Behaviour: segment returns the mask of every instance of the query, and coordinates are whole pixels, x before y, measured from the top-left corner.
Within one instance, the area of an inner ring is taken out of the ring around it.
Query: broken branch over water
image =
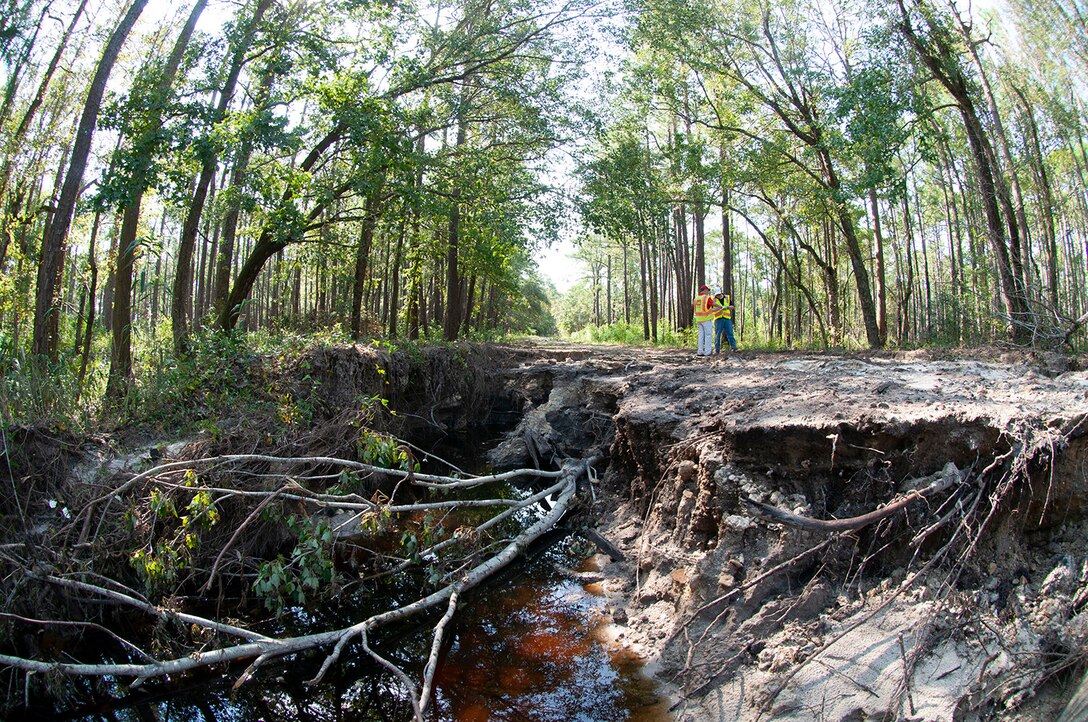
[[[151,654],[147,642],[118,639],[122,662],[81,662],[15,654],[0,655],[0,665],[27,672],[89,677],[120,677],[134,680],[133,688],[153,679],[227,663],[252,660],[235,685],[245,684],[266,662],[308,650],[329,649],[311,684],[319,682],[354,640],[379,664],[389,670],[411,696],[414,716],[421,721],[432,693],[439,652],[448,623],[463,595],[512,562],[574,509],[582,478],[589,476],[597,457],[568,461],[560,471],[521,469],[500,474],[462,478],[386,468],[335,457],[283,457],[250,454],[217,456],[162,464],[121,482],[116,488],[96,496],[58,537],[71,539],[71,530],[80,530],[74,549],[87,549],[109,525],[101,517],[133,501],[132,494],[171,494],[183,499],[205,493],[220,510],[229,502],[243,509],[235,510],[236,528],[207,554],[207,572],[200,571],[196,560],[174,590],[160,594],[163,600],[182,596],[185,589],[206,592],[217,578],[225,576],[224,554],[241,543],[242,529],[262,523],[261,515],[270,504],[285,504],[314,513],[344,512],[357,527],[360,517],[380,518],[466,509],[494,510],[486,519],[459,528],[448,538],[429,539],[405,559],[375,553],[371,563],[387,567],[383,574],[394,574],[455,548],[466,556],[444,562],[448,570],[440,579],[441,586],[409,603],[400,603],[343,628],[287,637],[270,636],[239,626],[173,609],[171,604],[149,602],[119,579],[58,568],[61,564],[32,562],[16,549],[6,550],[1,560],[6,566],[21,567],[30,579],[78,596],[147,614],[160,622],[160,626],[192,631],[205,644],[172,641],[190,648],[167,659]],[[447,610],[433,628],[430,652],[418,687],[406,672],[371,648],[374,631],[444,605]],[[459,492],[492,483],[535,478],[551,482],[547,488],[521,498],[415,500],[393,503],[401,485],[423,489],[422,494]],[[329,477],[330,468],[396,483],[388,497],[377,490],[368,498],[357,493],[338,494],[305,488],[307,481]],[[550,508],[527,527],[506,537],[489,538],[498,526],[520,511],[539,504],[546,497],[553,499]],[[259,478],[263,486],[272,478],[273,488],[240,488],[243,481]],[[253,575],[233,573],[233,583],[245,586]],[[152,515],[149,534],[161,533],[161,521]],[[206,484],[195,472],[218,478],[220,483]],[[64,559],[65,553],[55,553],[54,560]]]

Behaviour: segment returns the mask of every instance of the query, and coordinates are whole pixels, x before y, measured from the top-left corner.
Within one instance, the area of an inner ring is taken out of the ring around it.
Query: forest
[[[1088,62],[1088,33],[1080,6],[1063,0],[1014,0],[998,8],[903,0],[747,2],[692,0],[595,1],[463,0],[446,3],[274,0],[103,3],[90,0],[4,0],[0,24],[3,96],[0,112],[0,369],[5,422],[68,405],[112,408],[125,403],[154,369],[170,365],[216,334],[323,335],[354,341],[493,339],[506,334],[590,334],[677,345],[689,339],[694,289],[706,281],[733,295],[742,344],[769,348],[901,348],[1005,343],[1046,348],[1082,349],[1088,301],[1088,179],[1083,74]],[[543,250],[561,241],[573,247],[568,290],[558,293],[536,264]]]
[[[345,705],[360,719],[450,719],[455,706],[496,714],[504,689],[482,707],[465,680],[513,680],[530,692],[550,686],[530,673],[483,672],[464,611],[490,602],[567,600],[614,630],[608,643],[639,665],[652,657],[667,665],[677,688],[653,693],[665,719],[814,719],[810,675],[820,666],[849,683],[838,718],[967,719],[1055,717],[1088,660],[1088,546],[1082,494],[1088,430],[1088,195],[1088,8],[1069,0],[1014,0],[975,6],[964,0],[291,0],[0,0],[0,597],[0,716],[145,720],[170,694],[196,693],[185,718],[344,719]],[[691,363],[693,297],[703,283],[730,294],[741,354]],[[561,616],[549,611],[506,637],[550,666],[558,651],[603,648],[551,636]],[[540,562],[551,592],[500,587],[508,565]],[[893,658],[876,665],[858,651],[840,669],[816,658],[840,641]],[[573,693],[590,711],[550,718],[626,719],[601,710],[601,693]],[[1088,706],[1088,677],[1073,702]],[[862,677],[885,674],[879,693]],[[558,271],[545,262],[570,248]]]

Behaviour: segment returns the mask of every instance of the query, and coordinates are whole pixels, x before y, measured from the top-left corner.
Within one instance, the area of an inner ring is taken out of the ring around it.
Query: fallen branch
[[[506,508],[474,527],[468,536],[476,538],[519,511],[549,496],[556,497],[551,509],[505,544],[498,552],[462,572],[443,587],[411,603],[381,612],[342,629],[284,638],[272,638],[244,628],[156,606],[129,593],[53,573],[31,573],[31,577],[56,586],[140,610],[155,617],[240,638],[241,643],[197,651],[171,659],[155,659],[127,641],[119,640],[140,661],[117,663],[88,663],[31,659],[10,655],[0,655],[0,664],[31,673],[46,672],[71,676],[129,678],[134,688],[148,680],[222,664],[253,660],[235,682],[235,687],[246,683],[266,661],[317,648],[331,648],[310,683],[318,683],[352,641],[359,640],[365,652],[390,671],[410,694],[416,720],[422,721],[433,687],[433,677],[446,628],[461,596],[519,557],[532,544],[560,522],[576,505],[580,478],[589,473],[596,458],[568,462],[561,471],[520,470],[470,479],[458,479],[382,469],[346,460],[323,457],[281,458],[257,455],[230,455],[189,462],[164,464],[134,477],[94,502],[111,501],[143,480],[179,491],[210,492],[220,497],[261,498],[258,508],[248,514],[242,526],[259,514],[261,508],[275,499],[288,499],[318,506],[395,513],[485,506]],[[194,469],[243,462],[262,462],[286,467],[334,465],[351,470],[371,470],[430,488],[459,489],[526,476],[558,480],[548,488],[524,499],[457,500],[398,505],[366,500],[343,501],[344,497],[310,492],[290,481],[274,491],[262,492],[181,484],[161,478]],[[405,672],[370,648],[373,631],[444,604],[448,609],[434,629],[431,653],[424,670],[422,689],[418,689]],[[461,540],[458,535],[422,550],[434,554]],[[222,553],[213,565],[209,583],[219,569]],[[232,547],[239,535],[239,527],[225,547]]]

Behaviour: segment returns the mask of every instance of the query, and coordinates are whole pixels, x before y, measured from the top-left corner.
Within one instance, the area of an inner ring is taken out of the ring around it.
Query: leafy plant
[[[305,605],[309,595],[331,582],[334,577],[333,563],[327,551],[334,540],[334,534],[327,520],[312,520],[292,516],[287,522],[290,529],[297,534],[297,542],[288,560],[281,555],[275,559],[261,564],[253,588],[268,610],[280,615],[289,604]]]
[[[415,466],[412,458],[407,449],[396,439],[392,436],[367,429],[362,429],[360,434],[357,447],[360,459],[365,463],[389,469],[397,469],[405,471],[414,470]]]
[[[217,525],[220,519],[219,511],[209,490],[197,487],[198,480],[196,475],[191,471],[186,474],[183,484],[195,490],[180,515],[174,497],[156,488],[152,490],[147,506],[163,529],[158,538],[135,550],[130,557],[130,563],[144,582],[148,591],[168,591],[178,580],[180,572],[190,565],[194,553],[199,547],[202,533]],[[139,527],[134,511],[127,514],[131,528]]]

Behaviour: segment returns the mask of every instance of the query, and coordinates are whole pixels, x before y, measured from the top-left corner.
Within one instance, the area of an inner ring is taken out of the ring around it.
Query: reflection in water
[[[653,722],[669,719],[667,700],[655,692],[653,683],[641,674],[639,662],[626,654],[611,655],[594,637],[594,630],[602,624],[603,599],[590,595],[577,583],[545,578],[556,575],[550,564],[537,561],[527,575],[509,584],[484,590],[463,606],[452,642],[437,671],[433,720],[464,722],[507,720],[610,722],[614,720]]]
[[[559,576],[554,565],[576,566],[578,557],[562,542],[509,578],[486,586],[463,600],[436,675],[436,693],[430,717],[433,722],[519,721],[660,722],[670,719],[667,700],[641,672],[641,662],[634,653],[611,649],[597,640],[608,617],[597,585],[582,586]],[[341,722],[398,722],[411,719],[411,708],[401,687],[355,645],[353,653],[346,652],[321,685],[309,687],[304,682],[315,674],[323,655],[308,655],[268,664],[252,683],[232,692],[230,685],[245,666],[223,671],[224,677],[196,675],[167,684],[153,683],[136,692],[115,681],[102,681],[80,699],[51,701],[48,710],[30,708],[18,712],[12,720],[40,719],[187,722],[286,722],[322,720]],[[420,592],[418,580],[403,574],[388,582],[387,597],[373,599],[369,593],[347,594],[310,612],[294,608],[275,633],[304,633],[320,629],[340,628],[360,620],[393,598],[415,599]],[[430,647],[430,627],[422,619],[423,629],[402,628],[371,642],[416,680]]]
[[[633,654],[601,643],[597,638],[607,620],[603,599],[557,574],[553,564],[570,565],[574,558],[562,544],[526,567],[525,572],[486,587],[462,601],[446,652],[437,670],[432,722],[512,721],[659,722],[669,720],[668,701],[641,672],[641,661]],[[195,675],[179,685],[149,685],[150,689],[130,694],[119,684],[90,703],[76,703],[65,713],[25,710],[9,719],[38,721],[42,719],[186,722],[287,722],[325,720],[341,722],[398,722],[411,719],[411,709],[402,688],[356,647],[355,653],[344,655],[323,684],[311,688],[304,683],[315,673],[322,656],[303,656],[283,664],[272,664],[252,683],[232,692],[229,685],[241,671],[241,666],[221,677]],[[416,678],[430,645],[429,627],[382,643],[383,651]],[[357,605],[348,602],[299,615],[295,622],[338,627],[359,614]]]

